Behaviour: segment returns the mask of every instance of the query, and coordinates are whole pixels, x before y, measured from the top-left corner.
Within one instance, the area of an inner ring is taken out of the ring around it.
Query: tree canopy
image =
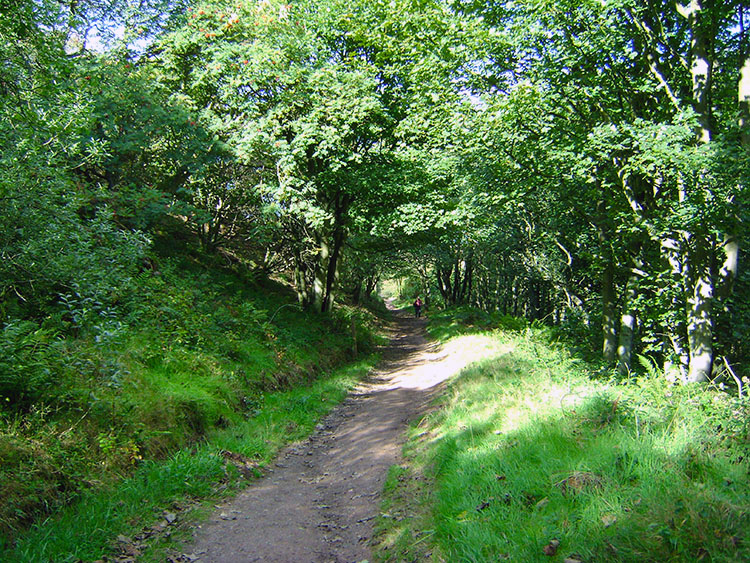
[[[750,312],[741,257],[747,242],[747,180],[750,175],[750,10],[743,1],[696,0],[658,5],[640,0],[478,2],[471,0],[322,0],[98,1],[17,0],[7,3],[0,18],[0,134],[4,148],[0,162],[0,311],[6,331],[17,322],[62,322],[64,330],[84,332],[117,315],[119,299],[148,264],[154,239],[180,226],[208,253],[222,253],[260,275],[281,277],[294,286],[301,306],[325,314],[342,294],[358,301],[373,293],[378,279],[405,276],[432,307],[466,304],[555,325],[582,337],[587,349],[626,376],[638,355],[651,357],[678,381],[703,381],[723,373],[744,377],[750,352],[744,339]]]

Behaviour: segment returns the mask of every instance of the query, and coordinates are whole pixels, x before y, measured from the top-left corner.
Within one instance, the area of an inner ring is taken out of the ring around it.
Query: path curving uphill
[[[424,338],[425,319],[415,319],[405,311],[393,311],[392,339],[377,370],[317,426],[316,432],[305,441],[287,448],[280,455],[270,473],[221,507],[197,532],[193,552],[194,560],[214,563],[281,562],[360,562],[370,558],[369,546],[380,501],[380,495],[389,466],[399,461],[403,434],[408,422],[424,411],[443,381],[460,371],[467,361],[440,351]]]

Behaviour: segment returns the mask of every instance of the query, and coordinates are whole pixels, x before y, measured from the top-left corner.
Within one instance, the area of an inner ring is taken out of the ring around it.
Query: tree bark
[[[311,290],[310,303],[314,311],[319,313],[323,312],[323,305],[327,273],[327,269],[330,252],[329,246],[325,236],[317,236],[318,252],[314,269],[314,273]]]
[[[366,278],[365,283],[364,293],[365,299],[370,300],[372,295],[376,288],[379,280],[379,276],[375,275]]]
[[[302,256],[302,252],[300,248],[295,248],[294,254],[295,264],[294,277],[295,275],[295,285],[299,304],[304,308],[308,306],[310,301],[309,288],[307,278],[307,267]]]
[[[708,234],[698,231],[690,233],[686,246],[688,251],[685,257],[687,279],[686,314],[689,360],[688,381],[694,382],[705,381],[710,378],[713,359],[713,309],[714,285],[710,264]],[[687,18],[691,36],[691,58],[692,101],[700,126],[697,142],[703,144],[710,142],[712,137],[712,120],[710,99],[713,62],[709,55],[710,38],[707,16],[704,12],[701,0],[690,0],[688,5],[677,5],[681,14]]]
[[[459,302],[462,303],[469,301],[472,292],[473,276],[473,261],[471,255],[463,263],[463,280],[461,285],[461,289],[459,297]]]
[[[687,274],[688,278],[686,302],[687,331],[689,354],[689,369],[687,378],[689,382],[698,382],[707,381],[711,374],[713,358],[713,296],[714,288],[708,256],[707,242],[704,235],[694,235]]]
[[[447,306],[450,306],[454,304],[453,297],[453,290],[451,282],[452,266],[447,269],[441,269],[438,265],[436,272],[438,284],[438,288]]]
[[[453,285],[452,300],[452,304],[456,304],[459,303],[460,281],[460,263],[458,259],[455,259],[453,266]]]
[[[711,86],[713,70],[713,61],[709,55],[710,36],[708,37],[708,24],[701,0],[690,0],[688,5],[681,7],[678,3],[678,8],[683,16],[687,18],[691,34],[691,71],[693,107],[696,112],[700,125],[699,142],[704,143],[710,142],[712,135],[712,110],[710,102]]]
[[[742,144],[746,147],[750,146],[750,56],[748,56],[745,61],[740,73],[738,88],[738,98],[740,114],[739,124]]]
[[[334,302],[334,293],[335,287],[338,277],[338,266],[342,248],[346,237],[344,226],[340,224],[335,227],[333,234],[332,241],[333,246],[330,257],[327,264],[327,270],[326,281],[321,312],[326,312],[332,309]]]
[[[610,258],[602,274],[602,286],[601,290],[602,300],[602,333],[603,337],[602,352],[603,359],[610,364],[615,361],[617,354],[617,328],[615,299],[614,278],[614,266]]]
[[[629,375],[632,365],[633,339],[636,323],[636,314],[635,307],[637,276],[634,267],[630,272],[626,286],[620,323],[619,337],[617,351],[617,371],[620,376],[625,376]]]
[[[730,297],[731,295],[738,270],[739,242],[736,236],[726,235],[725,240],[722,246],[722,251],[724,256],[724,260],[721,268],[716,275],[716,287],[715,296],[718,301],[723,301]]]

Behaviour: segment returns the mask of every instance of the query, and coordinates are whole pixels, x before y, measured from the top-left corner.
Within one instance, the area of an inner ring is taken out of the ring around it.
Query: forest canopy
[[[342,295],[357,302],[373,294],[379,279],[402,277],[434,307],[468,305],[558,326],[624,376],[634,369],[638,355],[652,359],[675,381],[703,381],[722,375],[741,382],[748,372],[749,279],[740,259],[748,242],[746,215],[750,169],[750,11],[745,2],[708,0],[659,4],[639,0],[490,2],[423,0],[178,1],[162,0],[14,0],[4,4],[0,18],[0,133],[3,149],[0,161],[0,312],[6,357],[27,337],[47,330],[75,337],[105,333],[132,315],[141,272],[156,268],[153,242],[189,234],[207,255],[221,255],[258,276],[287,280],[304,309],[327,314]],[[26,408],[36,393],[34,379],[6,366],[0,369],[0,392],[10,408]]]

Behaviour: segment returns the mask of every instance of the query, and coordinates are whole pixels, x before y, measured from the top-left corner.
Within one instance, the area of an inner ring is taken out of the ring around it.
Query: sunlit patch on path
[[[490,352],[492,341],[489,337],[476,336],[466,337],[448,344],[441,348],[434,345],[425,346],[423,350],[415,350],[410,356],[408,361],[397,363],[392,371],[383,371],[383,376],[387,381],[381,384],[383,389],[388,390],[400,388],[405,389],[428,390],[446,381],[456,375],[468,365],[485,357],[489,353],[497,354],[496,347],[494,352]]]
[[[384,349],[381,365],[343,404],[318,425],[316,432],[306,441],[286,449],[267,476],[252,485],[234,500],[220,507],[214,515],[199,531],[190,555],[202,561],[221,562],[251,561],[276,562],[360,561],[371,558],[369,546],[382,488],[389,467],[399,461],[402,436],[408,422],[423,413],[430,401],[442,388],[441,384],[489,351],[487,342],[478,337],[447,345],[442,349],[424,339],[425,319],[415,319],[396,311],[396,321],[390,345]]]

